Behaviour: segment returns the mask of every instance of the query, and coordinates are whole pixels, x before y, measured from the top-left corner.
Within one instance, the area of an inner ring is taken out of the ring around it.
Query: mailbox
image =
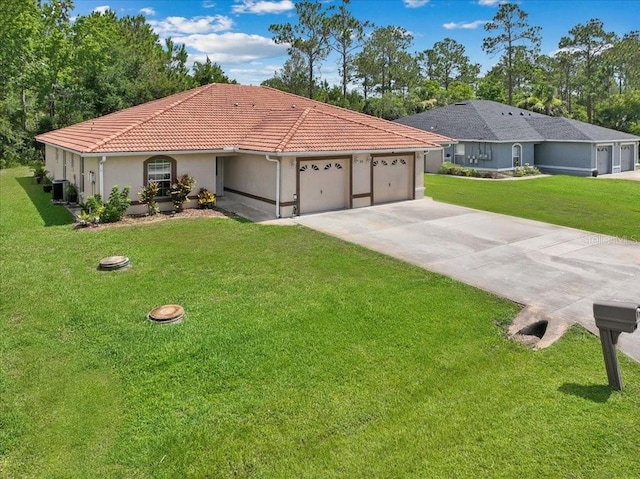
[[[615,302],[602,302],[593,304],[593,309],[596,326],[600,329],[606,329],[619,332],[633,333],[637,328],[640,321],[640,306],[635,303]]]
[[[615,346],[621,333],[633,333],[637,328],[640,321],[640,307],[637,303],[621,302],[600,302],[593,304],[593,312],[596,325],[598,327],[609,384],[614,389],[622,390],[623,386],[618,363]]]

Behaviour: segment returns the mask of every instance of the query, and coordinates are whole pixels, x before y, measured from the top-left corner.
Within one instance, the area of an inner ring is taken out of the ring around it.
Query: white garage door
[[[621,145],[621,171],[631,171],[634,169],[633,158],[634,150],[633,145]]]
[[[376,157],[373,161],[373,176],[374,180],[373,188],[374,204],[412,199],[413,195],[413,157],[407,156],[400,157]]]
[[[299,196],[300,214],[341,209],[347,208],[349,204],[348,159],[329,159],[325,160],[299,160]]]
[[[607,174],[612,172],[611,167],[610,147],[597,147],[597,166],[598,174]]]

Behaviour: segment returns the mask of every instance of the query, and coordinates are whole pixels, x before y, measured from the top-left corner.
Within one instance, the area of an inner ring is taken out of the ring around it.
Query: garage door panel
[[[348,207],[348,197],[349,193],[348,182],[348,159],[333,159],[331,160],[317,160],[301,161],[299,167],[299,188],[300,214],[307,213],[343,209]]]
[[[373,175],[374,179],[373,192],[375,204],[411,199],[413,196],[413,158],[407,157],[379,157],[373,160]]]
[[[610,149],[609,147],[597,147],[597,169],[599,174],[607,174],[612,172]]]
[[[621,171],[632,171],[634,168],[633,160],[634,150],[633,145],[621,145]]]

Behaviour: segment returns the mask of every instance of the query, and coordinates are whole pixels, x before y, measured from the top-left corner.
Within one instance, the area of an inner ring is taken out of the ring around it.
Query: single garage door
[[[375,204],[406,200],[413,198],[413,157],[409,156],[402,156],[400,157],[375,157],[373,161],[373,195]]]
[[[610,147],[597,147],[597,166],[598,174],[607,174],[612,172],[611,168],[611,164]]]
[[[634,169],[633,158],[634,150],[633,145],[621,145],[621,171],[631,171]]]
[[[348,167],[348,159],[327,159],[325,160],[299,160],[299,198],[300,214],[324,211],[344,209],[349,206]]]

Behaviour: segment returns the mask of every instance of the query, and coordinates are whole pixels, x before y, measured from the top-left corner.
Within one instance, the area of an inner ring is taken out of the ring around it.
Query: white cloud
[[[146,16],[154,16],[156,13],[154,9],[149,7],[147,7],[140,9],[139,12]]]
[[[93,12],[97,12],[101,14],[104,14],[106,11],[110,10],[110,6],[108,5],[104,5],[102,6],[98,6],[93,9]]]
[[[249,13],[262,15],[263,14],[277,14],[289,11],[295,9],[294,1],[288,0],[271,1],[265,0],[236,0],[237,3],[232,7],[232,12],[238,14]]]
[[[503,2],[503,0],[478,0],[478,4],[482,6],[494,6],[498,4]]]
[[[485,25],[489,21],[483,20],[477,20],[472,22],[452,22],[443,24],[443,27],[448,30],[457,29],[477,29],[477,28]]]
[[[215,7],[215,3],[213,1],[209,0],[204,0],[203,4],[203,8],[213,8]]]
[[[418,8],[423,6],[427,4],[431,0],[403,0],[404,3],[407,8]]]
[[[184,17],[168,17],[161,21],[151,20],[148,22],[152,27],[156,33],[162,37],[186,34],[200,34],[226,31],[231,29],[233,25],[233,20],[228,17],[220,15],[214,16],[199,16],[188,19]]]
[[[270,58],[286,55],[288,46],[277,44],[270,38],[242,33],[227,32],[220,34],[215,33],[203,34],[195,34],[172,38],[176,43],[180,43],[203,54],[208,55],[212,62],[230,64],[241,64],[261,59]],[[202,56],[195,54],[194,59]]]

